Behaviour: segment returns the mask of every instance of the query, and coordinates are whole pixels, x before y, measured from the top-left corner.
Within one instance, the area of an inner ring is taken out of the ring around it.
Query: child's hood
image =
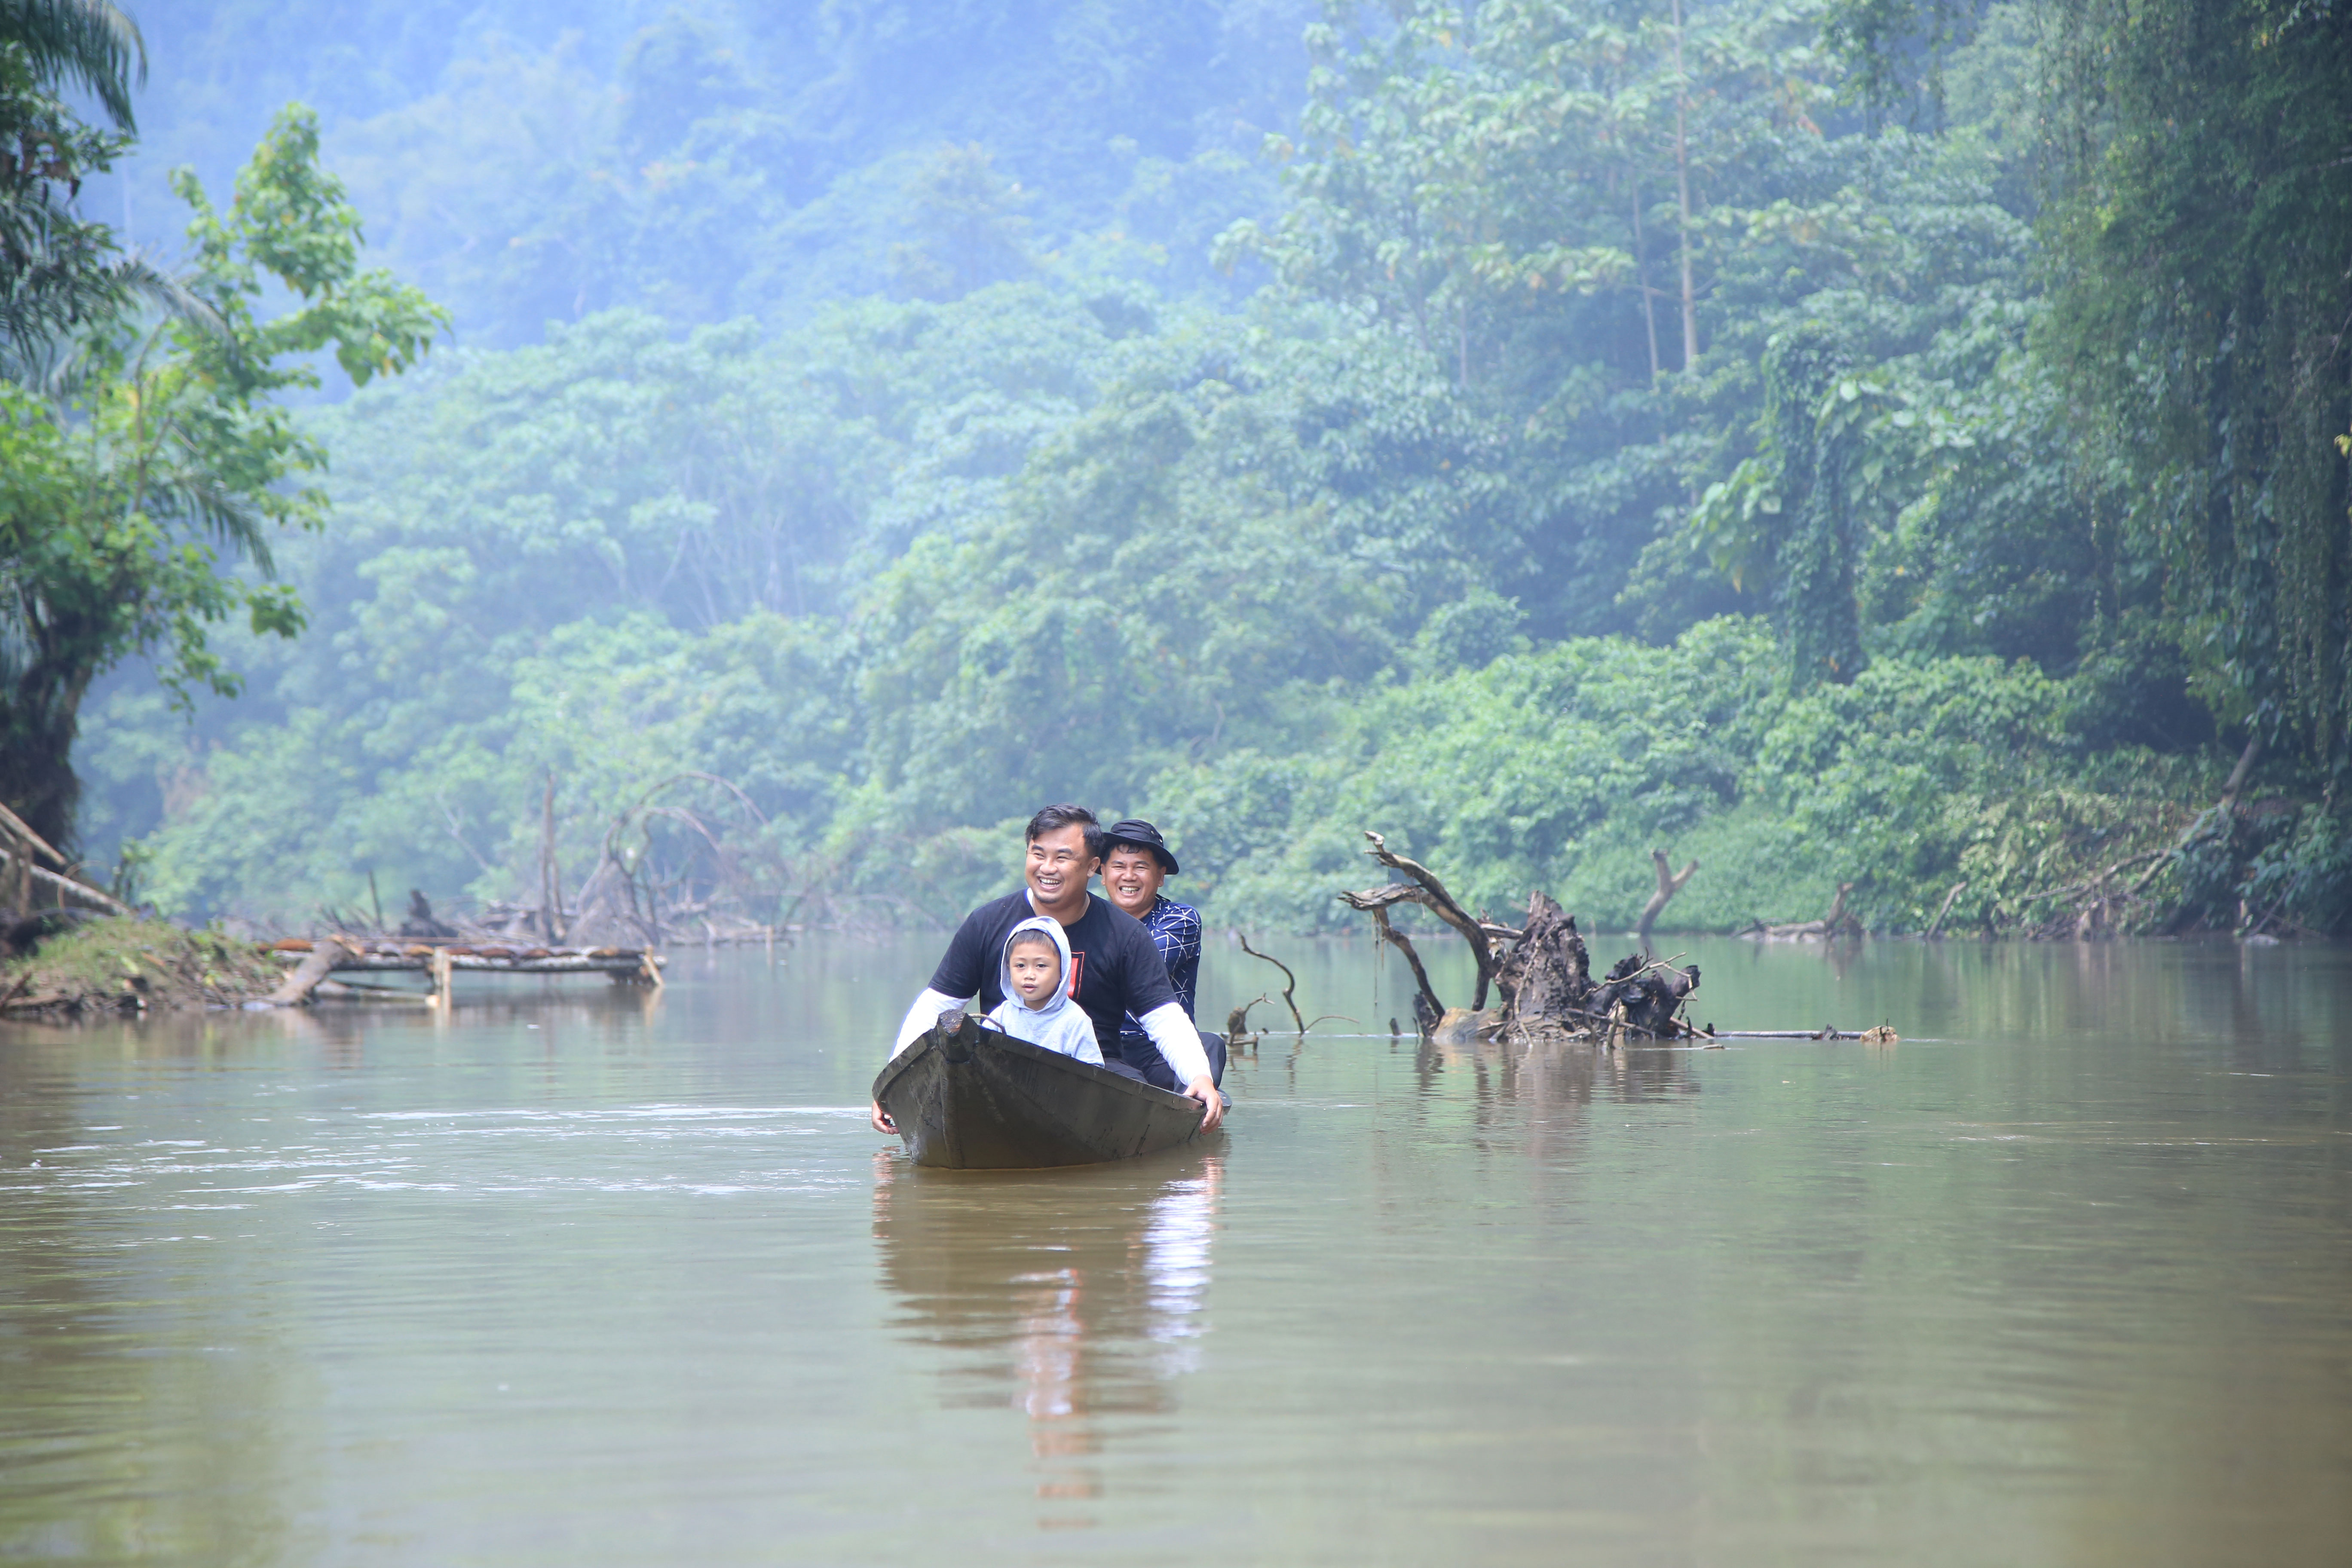
[[[1017,1006],[1024,1006],[1013,986],[1010,966],[1010,952],[1013,940],[1029,931],[1044,931],[1050,939],[1058,955],[1060,982],[1045,1006],[1029,1011],[1038,1017],[1050,1016],[1068,1004],[1073,968],[1072,953],[1061,923],[1048,917],[1033,916],[1021,921],[1009,932],[1000,960],[1000,990]]]

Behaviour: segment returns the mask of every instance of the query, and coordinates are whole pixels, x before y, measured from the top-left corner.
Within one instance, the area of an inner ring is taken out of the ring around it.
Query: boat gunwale
[[[898,1134],[916,1164],[956,1171],[1038,1171],[1090,1166],[1193,1145],[1204,1137],[1205,1109],[1193,1098],[1013,1037],[966,1013],[950,1023],[945,1017],[874,1075],[873,1098],[898,1119]],[[940,1119],[933,1093],[947,1097],[940,1108],[981,1083],[1013,1087],[1024,1079],[1031,1087],[1015,1090],[1030,1106],[1029,1131],[1009,1146],[1001,1141],[1013,1123],[1003,1123],[996,1134],[972,1127],[982,1144],[972,1147],[957,1131],[961,1119]],[[1134,1123],[1134,1143],[1123,1133],[1107,1142],[1100,1137],[1111,1123],[1088,1124],[1105,1113],[1116,1123]],[[1006,1147],[1022,1147],[1038,1159],[1003,1159]],[[947,1047],[962,1047],[962,1056],[950,1056]]]
[[[955,1030],[943,1032],[951,1036],[961,1034],[962,1022],[970,1022],[987,1046],[996,1049],[1008,1049],[1014,1058],[1027,1057],[1046,1066],[1074,1072],[1149,1100],[1156,1099],[1171,1108],[1200,1106],[1191,1096],[1161,1089],[1145,1081],[1018,1038],[967,1013]],[[926,1053],[939,1051],[943,1031],[936,1024],[918,1039],[915,1045],[887,1061],[872,1086],[872,1098],[877,1101]]]

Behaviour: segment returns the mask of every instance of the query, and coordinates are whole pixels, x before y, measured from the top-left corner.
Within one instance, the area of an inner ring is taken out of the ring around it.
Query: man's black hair
[[[1105,854],[1107,835],[1093,813],[1082,806],[1071,804],[1056,804],[1045,807],[1035,814],[1028,822],[1024,842],[1033,843],[1045,834],[1074,825],[1083,827],[1086,849],[1090,858],[1100,860]]]

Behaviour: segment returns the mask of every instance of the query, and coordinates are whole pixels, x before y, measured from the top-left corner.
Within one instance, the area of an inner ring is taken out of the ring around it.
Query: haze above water
[[[1706,942],[1698,1015],[1727,1027],[1895,1022],[1900,1047],[1758,1041],[1719,1052],[1420,1051],[1381,1032],[1405,998],[1366,944],[1300,945],[1303,1002],[1366,1019],[1375,1037],[1272,1039],[1234,1068],[1231,1136],[1182,1158],[1055,1174],[974,1177],[913,1170],[863,1121],[880,1037],[934,955],[935,939],[678,956],[659,1000],[584,987],[465,995],[453,1023],[351,1011],[0,1034],[0,1557],[24,1563],[728,1564],[778,1562],[2341,1563],[2352,1531],[2352,1120],[2346,1102],[2352,963],[2326,948],[1875,946],[1847,956]],[[1261,987],[1259,966],[1223,947],[1207,959],[1204,1017]]]

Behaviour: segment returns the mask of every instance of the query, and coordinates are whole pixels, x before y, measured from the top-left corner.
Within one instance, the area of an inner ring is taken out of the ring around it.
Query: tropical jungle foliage
[[[185,271],[173,278],[121,251],[111,232],[74,210],[79,181],[121,154],[131,125],[129,85],[142,41],[126,16],[98,0],[15,0],[0,12],[0,124],[16,146],[0,185],[0,364],[12,374],[0,382],[0,795],[45,838],[69,840],[78,785],[68,763],[83,696],[92,679],[131,653],[154,653],[163,687],[183,699],[195,686],[233,697],[239,680],[209,647],[208,628],[238,614],[253,633],[291,637],[303,616],[288,587],[226,569],[238,556],[268,571],[271,533],[287,525],[320,527],[328,509],[323,490],[288,482],[322,468],[325,456],[276,395],[320,384],[315,369],[279,362],[331,346],[354,384],[406,366],[446,319],[411,288],[357,267],[359,218],[318,163],[315,123],[300,110],[282,115],[239,180],[232,207],[217,213],[192,174],[174,182],[193,215]],[[91,130],[58,96],[73,85],[93,94],[116,129]],[[290,308],[259,311],[266,288],[292,298]]]
[[[383,884],[483,899],[531,896],[549,826],[575,883],[628,805],[685,773],[698,817],[639,817],[632,863],[680,899],[725,878],[764,915],[865,899],[895,918],[943,916],[1007,876],[1012,823],[1048,797],[1159,818],[1215,920],[1324,927],[1371,826],[1497,910],[1538,884],[1601,922],[1629,921],[1650,889],[1653,846],[1703,863],[1665,922],[1723,929],[1848,909],[1874,929],[2340,925],[2352,910],[2352,851],[2335,791],[2352,731],[2345,539],[2350,161],[2340,151],[2352,19],[2322,0],[1907,6],[1897,0],[1523,0],[1305,9],[1229,5],[957,7],[927,35],[888,5],[589,12],[567,40],[516,12],[505,30],[425,34],[369,6],[354,37],[409,39],[321,115],[390,258],[451,301],[458,345],[389,384],[278,419],[302,455],[332,453],[329,515],[232,580],[286,619],[223,623],[176,671],[195,715],[134,668],[83,705],[81,843],[167,909],[298,920]],[[235,9],[219,12],[164,103],[247,80]],[[382,283],[364,290],[395,367],[431,334],[429,308]],[[329,80],[328,54],[266,69]]]

